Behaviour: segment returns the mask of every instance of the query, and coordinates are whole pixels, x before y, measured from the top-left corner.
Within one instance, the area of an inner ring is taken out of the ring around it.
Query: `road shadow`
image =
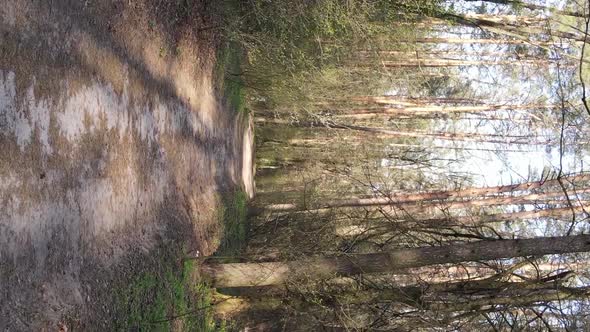
[[[213,31],[202,32],[200,27],[215,23],[215,18],[208,17],[208,1],[28,1],[10,0],[0,7],[0,146],[3,152],[0,158],[0,282],[3,286],[0,297],[0,329],[16,331],[54,329],[63,321],[75,321],[82,328],[110,328],[114,315],[109,298],[114,285],[123,285],[141,270],[156,268],[158,255],[172,247],[175,251],[213,253],[220,234],[217,212],[219,193],[240,185],[242,176],[244,124],[226,105],[215,86],[215,55],[219,36]]]

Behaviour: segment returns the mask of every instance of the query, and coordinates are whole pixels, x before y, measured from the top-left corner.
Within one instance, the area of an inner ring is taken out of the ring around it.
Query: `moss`
[[[244,82],[242,74],[242,66],[243,52],[237,43],[231,42],[226,42],[218,51],[215,71],[216,83],[217,89],[221,92],[229,107],[237,113],[247,112],[244,101],[245,96],[244,91]]]
[[[247,194],[241,190],[237,190],[237,191],[223,195],[222,204],[220,207],[220,222],[223,228],[223,234],[219,248],[216,255],[220,256],[229,257],[238,255],[246,241],[248,224],[247,226]]]
[[[161,264],[162,270],[145,272],[137,277],[127,287],[117,290],[119,297],[118,309],[122,318],[116,326],[116,330],[157,331],[225,331],[225,324],[218,326],[213,317],[211,310],[212,290],[207,284],[196,282],[194,276],[195,262],[191,260],[185,261],[180,267],[169,259],[162,257]]]

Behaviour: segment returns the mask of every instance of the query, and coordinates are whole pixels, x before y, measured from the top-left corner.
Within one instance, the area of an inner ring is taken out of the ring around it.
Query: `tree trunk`
[[[421,67],[428,68],[451,67],[476,66],[499,66],[520,65],[525,64],[532,65],[545,66],[553,63],[557,63],[557,59],[533,59],[511,60],[470,60],[448,59],[413,59],[409,58],[404,61],[381,61],[380,64],[384,67]],[[370,66],[374,66],[372,63]]]
[[[590,287],[572,288],[563,286],[563,280],[571,276],[571,272],[564,272],[554,276],[557,280],[544,282],[535,280],[520,282],[511,282],[487,280],[466,281],[430,284],[423,286],[396,287],[396,285],[386,285],[392,287],[378,290],[373,289],[347,290],[332,294],[328,290],[327,295],[340,305],[355,304],[369,304],[393,302],[398,302],[415,307],[422,310],[427,309],[439,312],[456,312],[474,310],[479,310],[488,306],[496,305],[513,306],[524,306],[542,302],[570,299],[574,298],[579,299],[590,294]]]
[[[552,143],[549,139],[546,141],[529,140],[535,137],[525,136],[517,136],[494,134],[460,133],[438,132],[432,133],[409,131],[389,130],[391,129],[348,125],[333,124],[328,124],[331,128],[363,131],[368,132],[382,134],[393,137],[427,138],[456,141],[463,141],[483,143],[515,144],[526,145],[543,145]]]
[[[561,10],[541,5],[533,4],[522,1],[514,0],[483,0],[485,2],[506,5],[512,5],[518,7],[526,8],[530,10],[537,10],[548,11],[560,15],[577,17],[581,18],[585,18],[584,14],[579,12],[575,12],[566,10]],[[471,2],[482,1],[482,0],[465,0],[463,1]]]
[[[559,217],[570,216],[574,213],[577,214],[585,212],[588,206],[575,206],[573,207],[554,208],[508,213],[502,213],[486,215],[465,216],[442,218],[435,218],[423,220],[416,220],[415,222],[421,226],[433,227],[450,226],[477,226],[490,223],[512,221],[527,219],[549,217]]]
[[[405,204],[390,205],[382,207],[381,211],[393,217],[397,216],[402,212],[414,215],[419,215],[428,209],[445,210],[466,208],[483,207],[506,205],[531,205],[542,204],[565,205],[569,203],[564,199],[556,199],[564,196],[563,191],[554,191],[537,194],[530,194],[519,196],[499,196],[482,199],[474,199],[462,201],[444,201],[440,202],[432,201],[424,203],[418,202],[413,202]],[[590,192],[590,188],[576,191],[582,193]],[[576,201],[585,206],[590,202],[586,201]],[[313,210],[308,211],[312,213],[317,212]]]
[[[511,185],[487,187],[480,187],[443,191],[437,191],[409,194],[396,194],[386,197],[382,197],[358,198],[335,200],[323,202],[319,208],[357,207],[364,206],[384,206],[436,200],[444,200],[471,197],[482,197],[488,195],[531,190],[560,184],[558,179],[551,180],[528,182]],[[263,210],[270,211],[297,211],[306,210],[307,207],[290,204],[275,204],[266,206]],[[568,182],[590,180],[590,174],[579,174],[560,178],[561,181]]]
[[[506,45],[531,45],[526,41],[518,39],[502,39],[496,38],[492,39],[474,38],[443,38],[427,37],[425,38],[419,38],[414,40],[404,41],[405,42],[427,43],[440,44],[483,44]],[[544,46],[549,46],[553,45],[553,42],[544,42],[538,41],[537,44]]]
[[[420,231],[424,229],[434,229],[446,227],[459,227],[463,226],[472,227],[482,226],[486,224],[546,217],[561,218],[585,212],[589,206],[575,206],[573,207],[554,208],[510,213],[501,213],[485,215],[462,216],[454,217],[453,216],[437,218],[420,219],[411,214],[409,218],[403,218],[389,221],[385,221],[381,218],[375,221],[364,221],[360,224],[355,224],[336,227],[335,232],[338,236],[348,238],[360,236],[363,240],[383,236],[388,236],[393,232],[403,230],[411,230]],[[563,221],[571,222],[571,219]]]
[[[544,145],[551,144],[550,138],[544,141],[532,140],[536,137],[526,136],[520,136],[493,134],[463,133],[458,133],[440,132],[430,133],[418,131],[411,131],[393,130],[385,128],[379,128],[360,126],[339,124],[331,122],[313,122],[300,122],[292,124],[301,128],[320,128],[324,127],[336,129],[359,131],[383,135],[387,137],[404,138],[427,138],[454,141],[485,143],[507,144],[530,145]],[[289,121],[282,119],[265,120],[260,120],[265,123],[270,123],[288,125]]]
[[[427,247],[404,249],[381,253],[361,254],[333,257],[321,257],[285,262],[212,264],[204,264],[201,269],[202,274],[210,279],[216,287],[247,287],[283,284],[291,280],[306,280],[327,279],[339,276],[351,276],[369,273],[383,273],[394,272],[404,269],[439,264],[454,263],[517,257],[590,251],[590,234],[564,237],[551,237],[528,239],[485,241],[436,247]]]
[[[372,109],[353,109],[347,110],[336,114],[377,114],[400,115],[416,115],[439,114],[464,113],[469,113],[492,112],[506,110],[510,111],[523,110],[527,111],[536,110],[542,110],[557,109],[561,106],[557,105],[536,104],[516,105],[459,105],[455,106],[430,104],[431,105],[421,105],[411,106],[395,107]],[[393,101],[389,104],[396,104],[398,103]]]
[[[556,37],[574,41],[577,42],[588,42],[584,37],[576,35],[572,33],[563,31],[555,30],[550,31],[550,33],[538,27],[533,27],[528,30],[528,27],[517,22],[510,22],[502,19],[507,17],[498,17],[490,15],[472,14],[460,15],[445,13],[440,13],[441,18],[446,19],[467,26],[474,28],[481,29],[483,28],[495,33],[513,37],[529,39],[529,36],[535,32],[541,34],[546,34],[552,37]]]

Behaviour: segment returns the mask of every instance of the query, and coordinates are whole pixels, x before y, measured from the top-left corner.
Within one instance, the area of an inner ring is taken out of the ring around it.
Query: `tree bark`
[[[446,227],[477,227],[492,223],[514,221],[537,218],[552,217],[556,218],[569,216],[585,212],[589,206],[575,206],[573,207],[554,208],[508,213],[501,213],[485,215],[461,216],[455,217],[451,216],[447,217],[422,219],[410,217],[391,220],[395,222],[383,222],[382,219],[375,221],[363,222],[362,224],[341,226],[337,227],[335,232],[339,236],[348,238],[361,236],[362,239],[366,239],[383,236],[387,236],[393,232],[407,229],[419,231],[426,229],[436,229]],[[571,223],[571,219],[563,221]]]
[[[385,67],[420,67],[429,68],[452,67],[477,66],[506,66],[526,64],[531,65],[546,66],[550,64],[557,63],[557,59],[532,59],[510,60],[470,60],[448,59],[407,59],[404,61],[381,61],[380,64]]]
[[[350,125],[342,125],[333,123],[328,126],[335,129],[354,130],[382,134],[393,137],[429,138],[456,141],[465,141],[483,143],[515,144],[526,145],[541,145],[550,144],[552,140],[543,141],[529,140],[534,137],[524,136],[516,136],[493,134],[461,133],[438,132],[432,133],[409,131],[403,131],[380,128]]]
[[[526,211],[521,212],[503,213],[484,215],[466,216],[442,218],[435,218],[423,220],[417,220],[416,223],[422,226],[434,227],[447,226],[477,226],[490,223],[512,221],[527,219],[549,217],[559,217],[570,216],[574,213],[581,213],[585,211],[588,206],[576,206],[574,207],[569,207],[545,209]]]
[[[413,202],[404,204],[390,205],[382,207],[381,211],[394,217],[401,212],[418,215],[428,209],[446,210],[463,208],[484,207],[506,205],[535,205],[542,204],[565,205],[569,203],[564,199],[557,199],[564,196],[563,191],[553,191],[537,194],[530,194],[519,196],[499,196],[481,199],[461,200],[446,202],[448,201],[431,201],[423,203],[419,202]],[[582,190],[578,190],[577,193],[585,193],[590,192],[590,187]],[[577,202],[586,206],[590,202],[586,201]],[[309,210],[312,213],[317,211]]]
[[[353,109],[342,112],[339,114],[378,114],[401,115],[416,115],[439,114],[464,113],[469,113],[492,112],[506,110],[523,110],[527,111],[534,110],[541,110],[558,109],[560,105],[533,104],[519,105],[487,105],[483,104],[477,105],[438,105],[434,104],[426,105],[420,105],[416,104],[416,106],[393,107],[376,109]],[[392,100],[390,104],[396,104],[398,103]]]
[[[578,42],[587,43],[588,41],[582,37],[569,32],[554,30],[549,33],[536,26],[528,30],[526,26],[517,24],[519,22],[509,22],[495,16],[489,15],[471,14],[461,15],[446,13],[440,13],[440,18],[449,20],[469,27],[481,29],[487,29],[492,32],[502,35],[520,38],[524,38],[528,41],[530,35],[534,32],[547,34],[550,38],[555,37],[571,40]],[[530,45],[534,45],[532,41]]]
[[[419,131],[411,131],[395,130],[384,128],[380,128],[361,126],[340,124],[329,121],[325,122],[317,121],[304,122],[293,123],[292,125],[301,128],[324,128],[322,127],[344,130],[350,130],[385,135],[383,136],[401,138],[405,137],[412,138],[428,138],[444,140],[484,143],[512,144],[525,145],[544,145],[552,143],[550,139],[544,141],[532,140],[536,137],[493,134],[463,133],[457,132],[453,133],[449,132],[437,132],[431,133]],[[287,125],[291,125],[290,121],[283,119],[258,119],[257,122],[262,123],[269,123]]]
[[[556,281],[549,281],[535,280],[519,282],[496,281],[487,279],[468,281],[429,284],[425,286],[392,287],[383,289],[367,289],[347,290],[334,294],[328,291],[327,295],[332,297],[332,301],[342,305],[353,304],[370,304],[392,302],[398,302],[413,306],[419,309],[425,309],[449,312],[455,312],[475,310],[494,305],[515,306],[523,306],[530,305],[540,302],[545,302],[575,298],[579,299],[590,294],[590,287],[573,288],[563,286],[563,280],[571,276],[571,272],[564,272],[553,276]]]
[[[533,4],[522,1],[514,0],[483,0],[485,3],[486,2],[497,4],[507,5],[511,5],[529,9],[530,10],[537,10],[548,11],[557,14],[567,16],[571,16],[575,17],[584,18],[585,17],[583,13],[576,12],[565,10],[561,10],[541,5]],[[480,0],[465,0],[463,1],[471,2],[482,1]]]
[[[351,276],[369,273],[384,273],[398,271],[404,269],[432,265],[528,256],[536,256],[550,254],[558,254],[590,251],[590,235],[579,235],[563,237],[549,237],[529,239],[485,241],[436,247],[426,247],[407,249],[402,249],[388,252],[331,257],[321,257],[285,262],[212,264],[204,264],[201,269],[202,274],[210,279],[216,287],[245,287],[275,285],[287,283],[291,280],[306,280],[327,279],[340,276]]]
[[[384,206],[436,200],[444,200],[471,197],[482,197],[488,195],[531,190],[560,184],[558,179],[552,180],[538,181],[528,182],[510,185],[487,187],[480,187],[443,191],[435,191],[411,194],[394,194],[387,197],[354,198],[328,201],[321,204],[320,208],[356,207],[365,206]],[[267,205],[263,210],[270,211],[300,211],[307,208],[290,203],[285,204],[277,204]],[[560,181],[569,182],[590,180],[590,174],[578,174],[573,176],[562,177]]]
[[[453,37],[444,38],[427,37],[403,42],[429,43],[440,44],[482,44],[505,45],[531,45],[526,41],[518,39],[500,39],[496,38],[494,39],[472,38],[451,38]],[[549,46],[553,45],[553,42],[540,42],[540,41],[536,43],[543,46]]]

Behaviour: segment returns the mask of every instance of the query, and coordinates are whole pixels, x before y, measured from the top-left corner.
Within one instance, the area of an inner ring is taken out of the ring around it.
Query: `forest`
[[[234,7],[226,25],[228,40],[244,51],[240,69],[228,77],[243,86],[241,107],[252,115],[256,134],[256,196],[250,203],[244,244],[231,258],[205,260],[200,271],[218,291],[216,314],[251,330],[302,331],[580,331],[590,329],[589,223],[588,123],[590,112],[587,100],[589,3],[582,1],[473,1],[441,1],[318,0],[312,1],[247,1]]]
[[[590,0],[0,0],[0,331],[181,331],[214,332],[245,331],[327,332],[362,331],[590,331]]]

